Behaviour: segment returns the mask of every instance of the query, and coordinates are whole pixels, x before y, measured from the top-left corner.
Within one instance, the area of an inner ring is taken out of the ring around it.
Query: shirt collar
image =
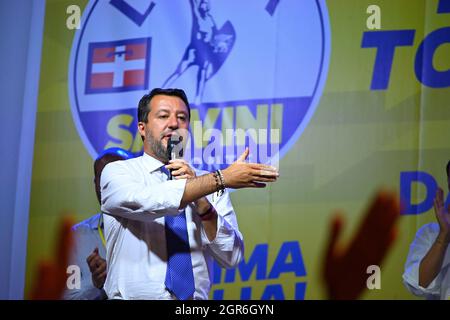
[[[144,152],[142,157],[142,161],[144,166],[148,172],[152,172],[155,171],[161,167],[164,166],[164,163],[149,155]]]
[[[98,229],[99,221],[100,219],[102,225],[103,221],[101,213],[98,213],[87,220],[87,223],[91,229]]]

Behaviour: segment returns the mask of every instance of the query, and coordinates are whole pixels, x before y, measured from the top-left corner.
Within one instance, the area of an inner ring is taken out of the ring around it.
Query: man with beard
[[[109,299],[208,299],[212,276],[213,258],[223,267],[236,267],[243,257],[243,238],[238,228],[237,219],[226,188],[261,188],[278,178],[278,170],[272,166],[245,162],[249,153],[248,148],[235,162],[225,169],[200,175],[184,159],[170,160],[167,150],[169,139],[185,135],[189,127],[190,111],[188,100],[183,90],[156,88],[140,100],[138,108],[138,129],[144,143],[144,152],[141,157],[109,164],[104,169],[101,178],[102,212],[106,214],[104,220],[106,238],[108,275],[104,287]]]

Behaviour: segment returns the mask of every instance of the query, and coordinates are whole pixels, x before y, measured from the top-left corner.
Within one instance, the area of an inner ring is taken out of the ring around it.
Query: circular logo
[[[313,115],[323,90],[328,69],[330,46],[330,34],[327,10],[325,0],[259,0],[237,1],[202,0],[178,1],[156,0],[140,1],[122,0],[100,1],[89,1],[83,13],[81,29],[77,30],[72,46],[69,68],[69,90],[72,114],[82,140],[93,159],[106,148],[119,147],[138,155],[142,152],[142,141],[137,129],[137,106],[141,97],[155,87],[181,87],[188,95],[191,110],[190,135],[187,155],[196,167],[208,170],[219,168],[234,161],[248,145],[253,161],[272,163],[282,157],[298,139]]]

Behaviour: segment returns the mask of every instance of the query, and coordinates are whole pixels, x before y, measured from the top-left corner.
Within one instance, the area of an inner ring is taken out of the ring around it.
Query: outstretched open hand
[[[450,212],[449,208],[445,208],[443,189],[439,187],[437,190],[436,195],[434,199],[434,209],[436,218],[438,222],[440,228],[439,232],[439,236],[446,242],[450,242]]]
[[[371,265],[380,265],[393,243],[396,237],[397,229],[395,224],[400,215],[400,205],[396,194],[392,192],[381,191],[380,190],[364,215],[363,220],[351,242],[344,248],[338,245],[338,240],[343,228],[343,219],[339,214],[334,217],[330,224],[330,234],[323,263],[323,274],[329,299],[341,299],[350,300],[357,299],[366,287],[366,283],[368,276],[367,271],[367,267]]]

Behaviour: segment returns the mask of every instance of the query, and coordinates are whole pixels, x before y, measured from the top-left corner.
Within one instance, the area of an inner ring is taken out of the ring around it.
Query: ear
[[[146,124],[143,122],[138,122],[138,130],[142,138],[145,138],[145,132]]]

